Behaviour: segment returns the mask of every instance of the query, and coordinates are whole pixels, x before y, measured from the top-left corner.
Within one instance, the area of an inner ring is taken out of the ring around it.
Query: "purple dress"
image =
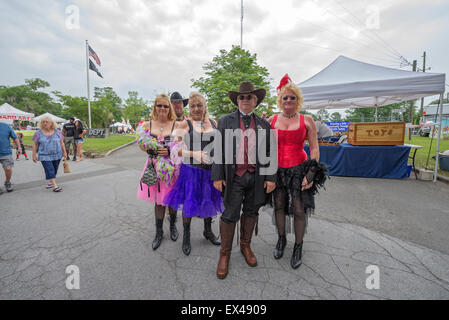
[[[163,201],[175,210],[177,210],[182,206],[183,217],[191,218],[196,217],[205,218],[214,217],[219,213],[223,212],[224,208],[221,193],[215,189],[211,180],[211,165],[195,163],[196,160],[189,158],[183,160],[180,170],[179,176],[175,184]],[[203,150],[213,142],[214,135],[214,131],[207,133],[199,133],[195,131],[191,122],[187,120],[190,129],[189,134],[186,134],[184,140],[188,146],[190,151],[196,151]],[[209,157],[213,158],[213,149]],[[214,129],[216,129],[215,125],[211,122]]]

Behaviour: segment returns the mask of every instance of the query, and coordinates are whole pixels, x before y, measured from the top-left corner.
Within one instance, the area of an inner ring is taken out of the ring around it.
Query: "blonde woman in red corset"
[[[326,167],[319,163],[319,149],[315,124],[312,117],[299,113],[303,102],[301,91],[296,85],[292,83],[289,77],[285,75],[277,89],[278,93],[277,104],[282,112],[273,116],[268,120],[272,129],[276,129],[278,141],[278,168],[276,184],[276,188],[273,194],[275,213],[275,220],[279,237],[274,253],[275,259],[280,259],[283,255],[284,250],[287,243],[286,232],[286,215],[294,217],[295,242],[291,259],[291,266],[295,269],[301,266],[303,239],[306,228],[306,217],[314,211],[314,195],[319,187],[323,185],[327,175]],[[304,143],[307,138],[310,148],[310,161],[304,149]]]

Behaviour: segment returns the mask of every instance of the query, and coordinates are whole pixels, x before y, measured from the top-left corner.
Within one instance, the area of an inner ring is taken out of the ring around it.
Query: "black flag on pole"
[[[103,78],[103,77],[96,67],[94,63],[89,59],[89,69],[95,72],[96,72],[99,77]]]

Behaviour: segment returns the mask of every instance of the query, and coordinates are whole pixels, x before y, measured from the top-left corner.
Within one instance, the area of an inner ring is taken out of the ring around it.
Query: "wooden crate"
[[[354,145],[404,145],[405,129],[405,122],[374,122],[372,123],[350,123],[348,127],[348,143]]]

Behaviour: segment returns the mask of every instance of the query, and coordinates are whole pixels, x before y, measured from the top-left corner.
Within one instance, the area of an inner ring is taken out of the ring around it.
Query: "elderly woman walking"
[[[33,148],[33,160],[36,164],[39,160],[44,168],[46,179],[48,180],[47,189],[53,189],[54,192],[58,192],[63,191],[61,187],[56,184],[56,176],[61,158],[67,159],[67,155],[64,142],[64,138],[61,132],[56,129],[56,123],[49,117],[45,117],[40,120],[39,126],[40,130],[36,131],[32,139],[34,141]]]
[[[176,117],[168,95],[161,94],[156,97],[151,115],[151,119],[142,123],[137,130],[137,134],[139,138],[140,149],[148,154],[148,158],[143,171],[137,193],[138,198],[155,204],[156,235],[152,245],[153,250],[156,250],[161,244],[163,237],[163,221],[167,205],[163,199],[172,188],[175,181],[175,169],[178,158],[176,146],[179,144],[172,139],[172,133],[175,126]],[[169,208],[170,220],[170,236],[173,241],[177,241],[178,233],[175,225],[177,214],[174,209]]]
[[[193,217],[198,217],[204,220],[204,229],[203,236],[214,245],[218,246],[222,243],[218,241],[211,228],[212,218],[223,211],[223,202],[219,191],[214,188],[211,179],[211,159],[213,156],[213,145],[215,130],[217,127],[215,121],[209,118],[207,112],[207,107],[205,98],[199,93],[192,93],[189,98],[190,119],[185,120],[177,125],[179,132],[183,137],[184,146],[182,150],[179,150],[179,154],[183,156],[183,162],[180,169],[180,173],[176,183],[173,188],[165,198],[165,203],[177,211],[182,205],[183,225],[183,239],[182,250],[184,254],[189,255],[191,251],[190,232],[191,221]]]

